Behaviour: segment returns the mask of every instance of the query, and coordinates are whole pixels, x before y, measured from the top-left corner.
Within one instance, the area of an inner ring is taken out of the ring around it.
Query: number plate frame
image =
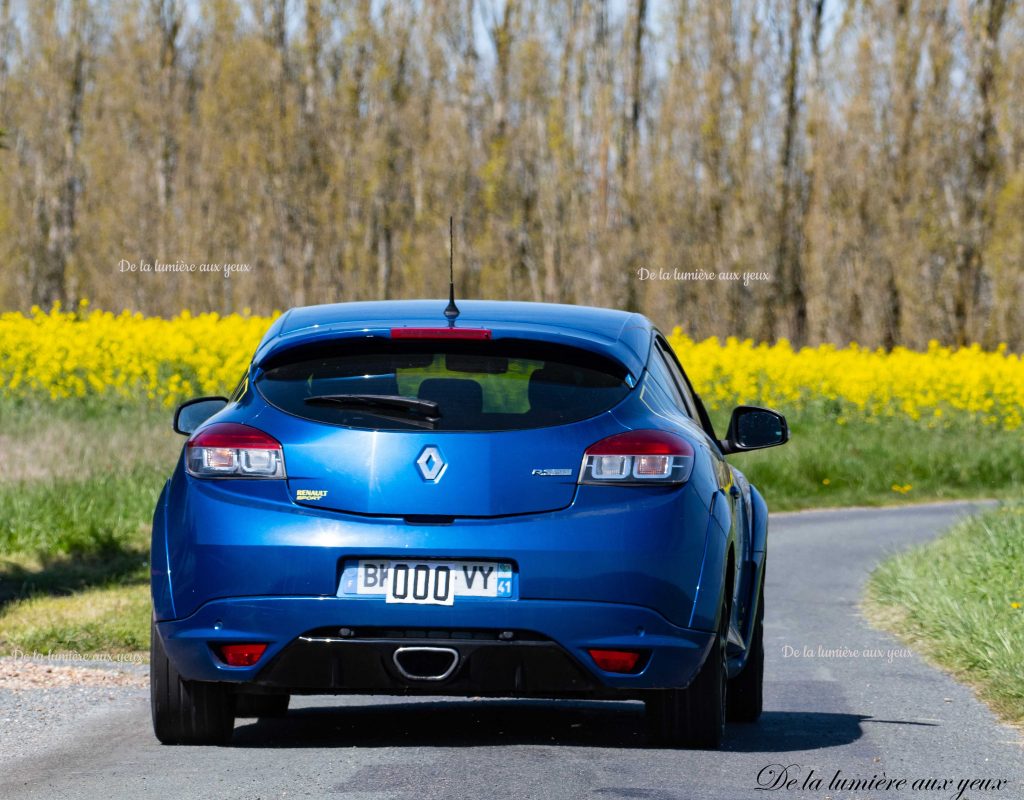
[[[361,596],[383,598],[390,604],[434,605],[451,606],[457,597],[484,600],[508,600],[514,597],[514,570],[511,563],[479,560],[405,559],[360,559],[347,562],[339,585],[338,596]]]

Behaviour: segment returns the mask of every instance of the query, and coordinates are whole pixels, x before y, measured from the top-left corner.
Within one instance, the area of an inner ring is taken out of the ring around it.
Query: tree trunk
[[[327,183],[320,154],[321,140],[319,125],[318,92],[320,80],[321,34],[322,21],[319,0],[307,0],[305,8],[305,61],[302,79],[302,103],[301,114],[302,136],[302,158],[299,165],[300,173],[297,180],[307,189],[301,195],[299,234],[300,270],[296,284],[296,305],[303,305],[309,302],[313,292],[315,280],[318,207]]]
[[[7,89],[10,66],[10,56],[13,46],[14,27],[12,21],[10,0],[0,0],[0,124],[6,118],[7,110]],[[0,145],[2,145],[2,135],[0,135]]]
[[[626,287],[624,306],[628,311],[639,311],[639,285],[635,272],[641,265],[645,249],[641,244],[639,214],[639,204],[641,193],[639,185],[639,147],[644,69],[643,56],[643,45],[646,26],[647,0],[638,0],[632,23],[632,46],[628,114],[625,121],[621,163],[621,183],[627,230]]]
[[[788,316],[786,334],[796,344],[802,343],[805,337],[806,311],[800,250],[796,241],[798,228],[794,223],[794,208],[799,199],[794,197],[796,142],[799,108],[799,76],[802,23],[801,7],[803,0],[791,0],[789,20],[788,56],[784,82],[784,129],[780,160],[780,196],[777,219],[776,271],[780,278],[784,313]],[[777,336],[780,329],[773,309],[769,304],[767,334],[770,339]]]
[[[69,36],[70,58],[67,79],[67,92],[62,121],[62,155],[60,167],[60,180],[46,243],[44,272],[35,288],[38,302],[46,308],[58,301],[67,304],[67,269],[74,252],[75,244],[77,204],[81,193],[81,180],[79,158],[82,130],[82,109],[85,86],[85,42],[88,7],[87,0],[76,0],[72,8]]]
[[[604,248],[608,237],[610,165],[612,141],[613,110],[612,84],[613,68],[609,42],[607,0],[600,0],[595,13],[594,56],[597,62],[597,80],[594,116],[597,157],[594,166],[597,196],[588,200],[591,209],[589,231],[590,247],[589,302],[593,305],[601,305],[607,300],[604,289],[605,269]]]
[[[179,49],[179,37],[183,20],[183,10],[177,0],[154,0],[151,7],[159,39],[159,60],[158,64],[159,84],[158,90],[161,110],[160,129],[160,143],[156,173],[158,214],[159,212],[155,257],[170,260],[181,255],[169,252],[169,210],[173,204],[175,174],[178,155],[178,144],[175,121],[178,115],[177,96]]]
[[[973,142],[969,156],[970,178],[965,197],[966,205],[964,218],[968,226],[968,232],[961,249],[954,309],[956,339],[959,344],[965,345],[973,338],[981,338],[982,333],[978,307],[985,277],[983,255],[992,225],[992,208],[993,186],[998,168],[997,135],[995,123],[995,87],[999,58],[998,42],[1009,0],[988,0],[981,37],[977,78],[978,108]]]

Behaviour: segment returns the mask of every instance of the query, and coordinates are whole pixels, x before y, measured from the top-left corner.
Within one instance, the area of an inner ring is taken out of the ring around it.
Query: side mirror
[[[218,396],[216,397],[204,397],[194,398],[179,405],[175,412],[173,420],[173,428],[176,433],[184,435],[189,435],[198,428],[201,424],[224,408],[229,402],[227,398]]]
[[[750,406],[740,406],[733,410],[726,438],[721,444],[724,453],[728,454],[776,446],[786,443],[789,439],[788,425],[784,416],[772,410]]]

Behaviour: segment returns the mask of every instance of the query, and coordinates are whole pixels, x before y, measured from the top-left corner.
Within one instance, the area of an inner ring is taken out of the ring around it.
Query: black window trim
[[[715,433],[709,416],[699,394],[695,391],[689,378],[667,340],[660,331],[655,330],[652,342],[652,351],[655,351],[668,361],[669,372],[672,376],[672,366],[683,380],[686,389],[686,393],[693,402],[696,412],[696,416],[688,412],[689,415],[698,421],[701,427],[711,440],[717,445],[719,441]],[[684,394],[677,385],[680,395]]]
[[[673,368],[673,360],[667,356],[668,346],[659,336],[655,341],[655,356],[659,358],[672,384],[671,388],[676,396],[682,403],[683,409],[691,419],[699,420],[698,414],[692,398],[692,394],[686,385],[681,383],[678,375],[673,373],[679,371]]]
[[[229,403],[236,403],[240,401],[247,391],[249,383],[249,371],[248,367],[229,397]]]

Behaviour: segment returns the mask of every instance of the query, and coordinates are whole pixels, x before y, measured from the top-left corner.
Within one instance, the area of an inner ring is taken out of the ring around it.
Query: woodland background
[[[691,334],[924,348],[930,339],[1024,349],[1024,5],[1014,0],[456,0],[0,0],[0,297],[0,309],[78,302],[157,314],[205,310],[262,312],[310,302],[443,295],[446,289],[448,215],[455,217],[459,295],[633,307]],[[121,274],[121,261],[245,262],[252,271],[233,274]],[[640,281],[638,269],[768,273],[772,281]]]

